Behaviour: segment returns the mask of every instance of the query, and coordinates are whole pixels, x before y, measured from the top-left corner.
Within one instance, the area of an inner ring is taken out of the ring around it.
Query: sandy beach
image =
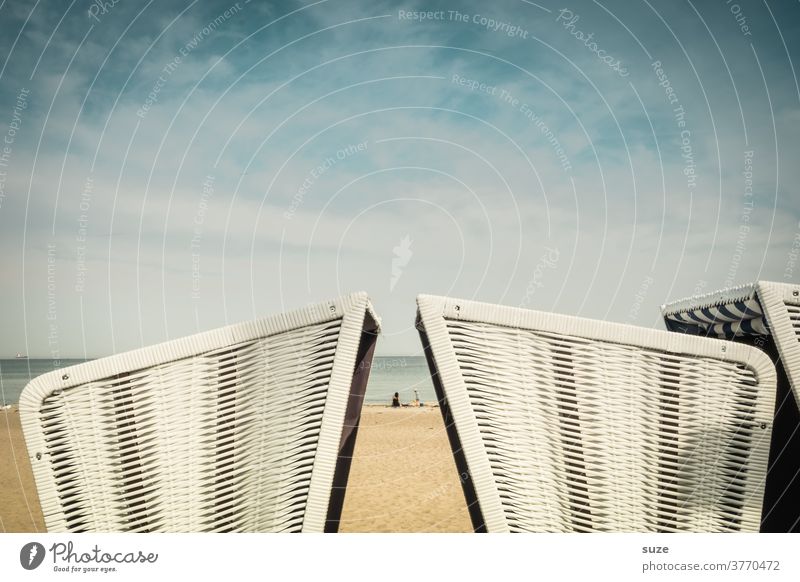
[[[364,406],[340,527],[341,532],[471,532],[471,525],[439,409],[430,407],[393,409],[382,406]],[[44,531],[44,524],[23,438],[17,408],[0,411],[0,532],[29,532]]]
[[[0,410],[0,531],[9,532],[45,532],[44,523],[21,428],[19,413],[15,405],[10,408]]]
[[[458,476],[439,409],[430,407],[393,409],[381,406],[366,406],[363,410],[343,512],[340,532],[468,532],[472,529]]]

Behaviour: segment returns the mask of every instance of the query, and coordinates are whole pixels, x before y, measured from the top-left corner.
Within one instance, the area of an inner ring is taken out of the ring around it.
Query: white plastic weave
[[[364,293],[279,316],[229,327],[46,374],[29,383],[20,399],[20,414],[48,531],[258,531],[323,531],[361,334],[372,310]]]
[[[800,408],[800,285],[762,281],[756,283],[685,299],[662,306],[662,313],[666,321],[685,319],[687,315],[702,309],[712,309],[727,308],[744,300],[754,302],[767,320],[767,326],[760,330],[759,335],[772,335],[780,356],[781,364],[789,380],[796,403]]]
[[[689,298],[662,306],[666,326],[672,332],[714,336],[717,330],[693,323],[702,318],[698,314],[730,313],[743,316],[740,320],[725,325],[743,326],[747,333],[733,335],[737,340],[761,349],[772,359],[777,370],[778,385],[775,400],[772,440],[765,492],[761,531],[775,533],[800,532],[800,285],[762,281],[753,284]],[[746,320],[754,314],[763,314],[764,325],[758,326]],[[741,307],[747,305],[747,314]]]
[[[457,464],[461,455],[469,470],[464,489],[468,499],[479,507],[473,526],[491,531],[565,532],[584,531],[759,531],[770,438],[776,375],[769,359],[756,349],[730,343],[589,320],[440,297],[418,297],[420,330],[436,372],[446,420],[451,416],[458,436],[453,446]]]

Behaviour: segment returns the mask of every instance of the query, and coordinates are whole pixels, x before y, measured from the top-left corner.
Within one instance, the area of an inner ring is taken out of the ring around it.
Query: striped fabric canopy
[[[752,284],[708,295],[680,301],[664,306],[664,314],[667,320],[690,326],[696,327],[701,335],[714,336],[727,339],[751,335],[770,335],[762,307],[757,299]]]

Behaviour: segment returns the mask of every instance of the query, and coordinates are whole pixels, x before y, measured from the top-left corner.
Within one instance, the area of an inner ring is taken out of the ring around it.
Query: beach
[[[471,525],[439,409],[431,407],[394,409],[378,405],[366,405],[363,410],[340,526],[340,532],[470,532]],[[44,532],[44,524],[22,434],[17,407],[13,406],[6,410],[0,410],[0,532]]]
[[[439,409],[431,407],[394,409],[388,407],[367,405],[363,410],[342,516],[340,531],[347,532],[471,532],[472,528],[457,472]]]
[[[18,409],[16,405],[0,409],[0,532],[44,532],[45,528],[21,427]]]

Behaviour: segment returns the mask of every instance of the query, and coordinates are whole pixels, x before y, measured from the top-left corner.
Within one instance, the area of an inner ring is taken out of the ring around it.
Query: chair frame
[[[685,313],[754,298],[760,305],[769,330],[767,334],[744,335],[733,340],[737,345],[749,345],[762,350],[773,362],[777,371],[777,386],[769,470],[767,479],[761,532],[800,532],[800,316],[796,316],[798,322],[795,327],[787,308],[792,307],[800,314],[800,285],[765,281],[753,283],[680,300],[660,306],[667,330],[680,334],[702,335],[706,333],[702,328],[670,319],[671,315]],[[712,341],[723,341],[711,335]]]
[[[338,319],[342,320],[327,392],[307,498],[302,528],[303,532],[337,531],[338,527],[363,400],[380,325],[366,294],[361,292],[309,307],[253,321],[237,324],[144,348],[87,362],[41,375],[30,382],[20,395],[19,408],[22,426],[47,528],[52,531],[63,527],[63,512],[46,442],[46,434],[39,421],[39,410],[48,397],[76,386],[203,354],[237,344]]]
[[[762,386],[774,389],[776,380],[775,369],[767,356],[754,348],[734,343],[686,336],[632,326],[445,297],[421,295],[417,298],[418,307],[417,324],[437,394],[472,521],[475,532],[508,532],[509,527],[467,390],[446,325],[448,319],[486,323],[505,327],[554,333],[678,354],[687,354],[741,364],[751,369]],[[750,479],[747,483],[750,490],[746,495],[760,499],[763,494],[763,479]],[[770,410],[761,405],[759,412],[762,422],[771,422]],[[758,471],[760,462],[766,474],[766,454],[762,462],[756,459],[754,470]],[[748,528],[757,532],[757,523],[749,523]]]

